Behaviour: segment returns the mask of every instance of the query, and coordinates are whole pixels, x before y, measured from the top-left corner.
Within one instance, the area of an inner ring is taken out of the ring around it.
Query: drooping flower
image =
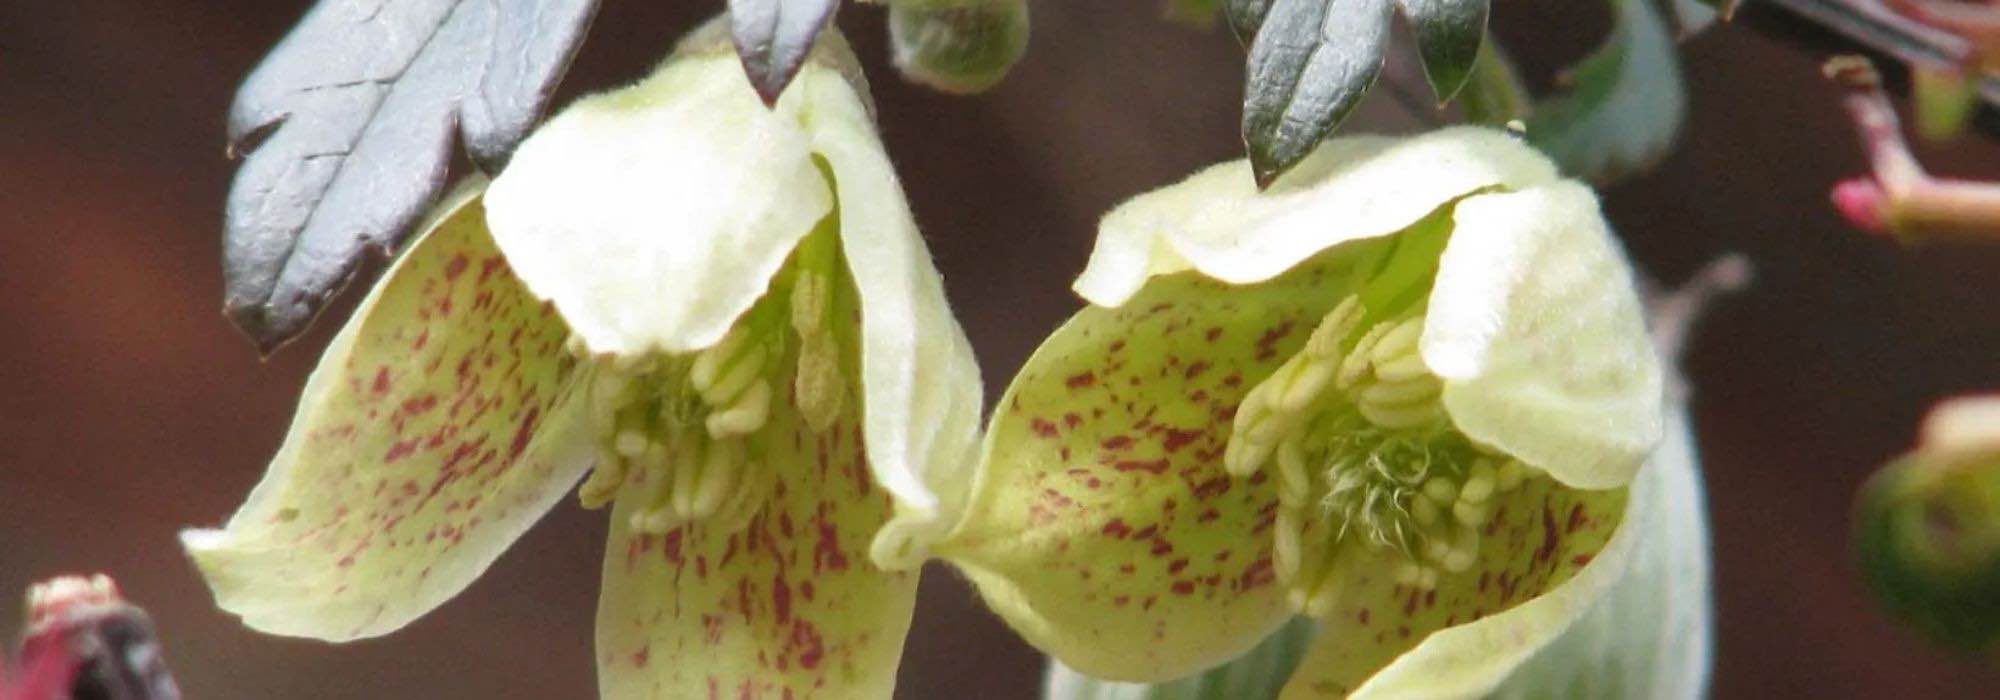
[[[912,610],[917,563],[959,511],[978,427],[980,379],[874,128],[866,93],[844,42],[831,33],[773,110],[759,103],[719,27],[692,36],[653,76],[631,88],[581,100],[531,136],[488,189],[473,185],[446,202],[331,345],[307,387],[294,425],[264,480],[224,529],[187,531],[182,539],[224,608],[263,631],[339,641],[390,633],[456,594],[580,480],[583,505],[612,508],[598,623],[599,687],[606,698],[820,695],[887,698]]]
[[[1287,697],[1476,695],[1488,690],[1585,611],[1623,573],[1649,502],[1628,498],[1633,478],[1662,435],[1662,378],[1627,266],[1586,187],[1561,179],[1549,161],[1502,132],[1458,127],[1412,138],[1352,137],[1333,141],[1262,194],[1244,162],[1228,163],[1129,202],[1108,215],[1077,290],[1091,303],[1040,347],[995,408],[967,518],[936,551],[966,571],[990,605],[1035,645],[1077,671],[1112,680],[1151,682],[1181,677],[1237,657],[1295,614],[1317,618],[1322,630],[1287,687]]]

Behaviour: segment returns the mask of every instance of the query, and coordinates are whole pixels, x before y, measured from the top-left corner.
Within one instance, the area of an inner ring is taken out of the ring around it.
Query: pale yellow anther
[[[1460,528],[1454,541],[1448,552],[1440,561],[1445,570],[1454,573],[1461,573],[1468,570],[1476,563],[1479,550],[1480,534],[1475,528]]]
[[[578,489],[578,495],[581,505],[587,509],[597,509],[609,504],[616,496],[626,479],[627,463],[623,458],[612,455],[603,455],[598,459],[589,476]]]
[[[1361,402],[1386,405],[1407,404],[1434,399],[1440,395],[1442,388],[1441,382],[1433,375],[1425,374],[1411,379],[1396,381],[1379,381],[1369,385],[1362,389],[1359,396]]]
[[[1423,426],[1441,418],[1443,414],[1435,401],[1404,405],[1388,405],[1363,402],[1356,405],[1359,412],[1370,422],[1381,427],[1391,429],[1405,429]]]
[[[628,458],[635,458],[643,454],[649,443],[648,437],[636,430],[629,429],[618,432],[614,440],[614,450],[618,455]]]
[[[1286,503],[1302,504],[1307,498],[1311,488],[1310,476],[1307,469],[1305,448],[1302,441],[1297,435],[1281,442],[1277,449],[1277,462],[1279,467],[1280,487],[1280,496]]]
[[[1494,494],[1498,480],[1496,470],[1491,461],[1487,459],[1481,459],[1474,462],[1468,472],[1467,478],[1460,495],[1461,500],[1477,503],[1484,503]]]
[[[572,333],[566,337],[564,344],[565,352],[571,356],[580,358],[588,357],[590,353],[586,342],[580,334]]]
[[[1360,304],[1358,296],[1350,295],[1324,317],[1309,339],[1305,350],[1312,358],[1322,360],[1337,360],[1341,354],[1341,345],[1359,323],[1364,311]]]
[[[1370,353],[1375,344],[1388,329],[1388,325],[1378,323],[1361,336],[1352,350],[1342,359],[1337,376],[1337,385],[1344,390],[1350,390],[1369,377],[1371,366]]]
[[[721,373],[730,365],[730,361],[750,338],[750,333],[740,326],[731,329],[725,337],[715,345],[696,353],[695,358],[689,370],[689,382],[699,391],[714,384]]]
[[[1330,616],[1339,602],[1347,582],[1343,572],[1336,567],[1328,567],[1330,569],[1318,584],[1314,586],[1300,612],[1310,617],[1323,618]]]
[[[1335,363],[1330,360],[1303,361],[1305,356],[1294,357],[1293,362],[1298,362],[1299,366],[1292,376],[1278,405],[1278,410],[1290,413],[1302,412],[1318,399],[1333,378],[1336,370]]]
[[[1516,460],[1509,459],[1503,462],[1497,470],[1496,474],[1497,488],[1501,491],[1511,491],[1520,486],[1528,475],[1524,465]]]
[[[1452,511],[1454,518],[1461,524],[1471,527],[1477,527],[1485,524],[1491,514],[1490,503],[1475,503],[1464,500],[1460,500],[1453,505]]]
[[[1383,363],[1375,364],[1373,368],[1376,377],[1382,382],[1401,382],[1424,378],[1433,378],[1432,374],[1420,355],[1412,353]]]
[[[1296,579],[1300,571],[1301,559],[1301,545],[1300,516],[1294,509],[1281,507],[1277,511],[1273,530],[1274,534],[1273,563],[1275,573],[1281,581],[1291,581]]]
[[[741,357],[728,365],[714,382],[705,386],[691,380],[691,384],[699,393],[704,403],[713,407],[731,405],[745,391],[758,381],[765,370],[764,361],[766,351],[761,344],[748,348]]]
[[[1412,517],[1419,525],[1427,528],[1437,523],[1441,517],[1441,505],[1427,496],[1412,499],[1411,508]]]
[[[1429,500],[1440,506],[1455,502],[1458,498],[1459,484],[1447,476],[1440,475],[1431,477],[1423,483],[1423,495]]]
[[[795,403],[808,426],[816,433],[829,429],[837,419],[845,401],[844,381],[839,365],[838,351],[830,337],[802,338],[794,382]]]
[[[1224,464],[1226,472],[1235,477],[1245,477],[1255,472],[1271,454],[1277,445],[1267,442],[1257,442],[1238,432],[1225,447]]]
[[[1424,541],[1423,557],[1433,561],[1442,561],[1453,551],[1452,543],[1441,537],[1431,537]]]
[[[1418,563],[1411,561],[1407,561],[1398,565],[1395,570],[1394,579],[1396,583],[1414,586],[1421,581],[1424,568]]]
[[[768,421],[773,395],[769,381],[758,380],[738,396],[737,401],[726,409],[709,415],[706,420],[705,426],[710,437],[720,440],[744,436],[759,430]]]
[[[712,444],[707,454],[704,467],[688,510],[681,512],[682,516],[690,520],[704,518],[714,515],[730,494],[734,492],[748,471],[755,468],[747,463],[741,445],[731,441]]]
[[[1423,590],[1433,590],[1437,587],[1438,577],[1438,573],[1437,569],[1430,567],[1422,567],[1420,576],[1416,584],[1417,587]]]
[[[1418,316],[1400,321],[1384,332],[1369,350],[1370,360],[1377,365],[1386,364],[1415,354],[1418,341],[1424,325],[1424,317]]]

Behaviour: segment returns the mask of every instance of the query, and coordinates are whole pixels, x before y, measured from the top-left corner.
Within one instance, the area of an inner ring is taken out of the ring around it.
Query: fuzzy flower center
[[[660,534],[697,521],[726,533],[745,527],[769,500],[779,475],[765,455],[776,412],[791,410],[815,433],[829,429],[844,406],[846,388],[834,317],[840,306],[837,256],[831,236],[823,231],[808,238],[769,291],[713,346],[691,353],[595,358],[591,401],[596,426],[599,457],[590,477],[578,489],[583,506],[597,509],[619,498],[637,498],[628,526],[637,533]]]
[[[1244,477],[1275,463],[1280,500],[1274,530],[1274,567],[1299,612],[1322,617],[1338,605],[1349,574],[1389,557],[1397,582],[1423,589],[1435,588],[1440,575],[1468,571],[1477,563],[1482,530],[1493,513],[1495,499],[1537,473],[1520,462],[1474,444],[1456,429],[1442,404],[1443,382],[1426,366],[1419,350],[1430,284],[1447,229],[1420,225],[1362,259],[1355,290],[1322,319],[1302,349],[1246,395],[1237,411],[1224,465],[1233,476]]]

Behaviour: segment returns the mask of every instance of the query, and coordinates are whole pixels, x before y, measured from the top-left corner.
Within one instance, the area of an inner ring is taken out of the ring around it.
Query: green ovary
[[[726,533],[742,528],[763,507],[780,475],[766,461],[765,432],[774,411],[796,410],[814,431],[824,431],[841,409],[847,389],[836,320],[852,293],[841,284],[841,265],[831,224],[809,236],[765,294],[716,345],[690,353],[652,353],[644,356],[607,358],[593,363],[592,401],[600,455],[595,469],[578,490],[584,507],[598,509],[621,497],[638,499],[627,526],[640,533],[661,534],[697,521]]]

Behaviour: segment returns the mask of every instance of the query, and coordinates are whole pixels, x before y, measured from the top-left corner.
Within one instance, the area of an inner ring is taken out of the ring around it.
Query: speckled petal
[[[812,76],[799,88],[810,92],[813,109],[809,117],[814,149],[830,165],[838,194],[841,240],[861,302],[861,370],[869,464],[878,483],[897,497],[900,516],[885,537],[903,551],[880,563],[920,563],[927,543],[955,523],[969,488],[978,441],[983,394],[978,368],[967,339],[950,310],[940,278],[920,236],[899,183],[863,103],[845,82],[830,73]]]
[[[1277,493],[1263,472],[1247,480],[1231,479],[1221,459],[1240,398],[1302,345],[1317,322],[1338,299],[1338,262],[1323,258],[1261,286],[1233,287],[1189,273],[1157,279],[1120,308],[1087,307],[1043,343],[1000,401],[985,443],[980,476],[966,520],[937,551],[966,572],[989,604],[1031,643],[1078,671],[1105,679],[1152,682],[1177,678],[1233,658],[1253,646],[1293,612],[1276,581],[1271,556]]]
[[[1483,529],[1478,558],[1470,571],[1444,576],[1434,590],[1423,591],[1394,583],[1391,565],[1349,567],[1352,576],[1336,609],[1322,620],[1322,631],[1281,698],[1404,697],[1472,697],[1492,688],[1514,667],[1581,615],[1623,574],[1640,527],[1624,527],[1628,490],[1577,491],[1547,479],[1534,479],[1495,500],[1495,513]]]
[[[327,351],[308,383],[290,432],[260,484],[222,530],[186,530],[181,539],[222,606],[254,628],[272,633],[341,641],[393,631],[459,592],[572,486],[591,461],[585,431],[574,430],[572,363],[562,350],[567,331],[552,309],[532,298],[494,248],[471,190],[462,191],[441,206],[441,217],[383,277]]]
[[[1526,700],[1549,697],[1687,699],[1702,698],[1707,685],[1713,644],[1708,531],[1695,444],[1683,409],[1668,414],[1668,438],[1652,458],[1642,486],[1635,486],[1635,494],[1652,496],[1656,517],[1634,545],[1631,567],[1612,589],[1553,643],[1537,652],[1508,678],[1490,697]]]
[[[1558,172],[1546,158],[1503,132],[1474,127],[1453,127],[1414,137],[1348,136],[1330,140],[1266,191],[1257,191],[1246,160],[1211,167],[1183,181],[1133,198],[1104,217],[1095,249],[1075,288],[1084,298],[1101,306],[1118,306],[1138,291],[1149,277],[1188,270],[1236,284],[1267,280],[1337,243],[1397,233],[1452,200],[1488,187],[1521,188],[1556,180]]]
[[[700,522],[657,536],[635,534],[626,528],[634,499],[622,497],[613,515],[598,613],[597,648],[601,696],[607,700],[662,700],[686,698],[890,698],[914,602],[917,572],[886,572],[874,567],[868,555],[871,538],[893,511],[889,494],[874,486],[865,462],[856,408],[851,404],[825,433],[814,434],[795,410],[775,411],[761,441],[767,448],[761,468],[776,469],[774,494],[747,526],[733,533],[710,532]]]
[[[808,151],[808,136],[800,126],[806,90],[790,89],[774,109],[766,109],[748,83],[733,53],[697,53],[673,57],[650,78],[630,88],[585,98],[563,111],[525,140],[486,198],[495,238],[528,286],[540,297],[551,300],[594,353],[633,354],[651,350],[685,352],[713,345],[760,296],[795,246],[833,207],[831,191]],[[831,71],[808,64],[798,81],[841,80]]]
[[[1456,426],[1468,436],[1540,468],[1564,483],[1581,488],[1607,488],[1625,485],[1662,436],[1663,379],[1661,365],[1649,339],[1627,263],[1607,230],[1594,196],[1582,185],[1564,182],[1512,192],[1483,194],[1462,200],[1454,210],[1455,230],[1441,260],[1420,347],[1425,363],[1445,381],[1443,401]]]

